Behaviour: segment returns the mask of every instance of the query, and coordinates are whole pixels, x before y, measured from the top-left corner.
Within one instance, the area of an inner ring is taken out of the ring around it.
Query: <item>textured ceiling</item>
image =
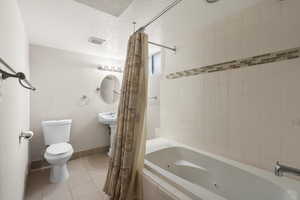
[[[128,7],[132,2],[134,0],[73,0],[75,1],[86,5],[90,7],[94,8],[98,10],[109,14],[114,16],[119,17]]]
[[[105,57],[125,59],[128,38],[133,31],[132,21],[137,21],[137,28],[146,23],[174,0],[134,0],[122,14],[118,17],[114,16],[77,2],[74,0],[18,0],[20,6],[29,38],[31,44],[46,46],[72,51]],[[146,29],[146,32],[149,36],[149,40],[155,42],[171,46],[177,45],[178,51],[185,52],[184,45],[178,38],[183,37],[187,37],[190,33],[206,26],[217,22],[223,20],[224,16],[235,16],[244,9],[267,0],[253,0],[249,1],[233,0],[224,0],[214,4],[209,4],[202,0],[188,0],[182,2]],[[92,36],[107,40],[101,45],[94,45],[88,42],[88,38]],[[97,0],[99,5],[105,1],[114,2],[120,2],[119,7],[125,7],[122,2],[130,3],[132,0]],[[154,46],[150,45],[150,53],[158,50]],[[169,33],[176,35],[177,39],[168,38]],[[200,42],[204,37],[199,35],[199,41],[193,42]],[[83,2],[88,0],[79,0]],[[109,9],[104,6],[103,8]]]
[[[127,43],[129,36],[133,30],[132,22],[137,20],[137,27],[141,26],[155,15],[172,0],[136,0],[124,11],[120,17],[116,17],[72,0],[19,0],[20,6],[29,38],[31,44],[46,46],[88,54],[96,55],[105,57],[118,58],[124,59],[126,52]],[[151,35],[151,39],[155,42],[160,42],[160,38],[159,27],[155,28],[162,21],[157,21],[147,32]],[[95,45],[88,42],[88,38],[92,36],[107,40],[101,45]],[[117,2],[117,0],[109,0],[112,2]],[[132,0],[119,0],[128,2]],[[152,35],[151,31],[156,31]]]

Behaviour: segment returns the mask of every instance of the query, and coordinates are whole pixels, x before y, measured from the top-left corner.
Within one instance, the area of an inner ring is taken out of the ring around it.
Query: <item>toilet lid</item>
[[[58,144],[53,144],[48,147],[46,151],[48,154],[55,155],[63,154],[69,152],[71,149],[72,151],[72,146],[68,143],[56,143]]]

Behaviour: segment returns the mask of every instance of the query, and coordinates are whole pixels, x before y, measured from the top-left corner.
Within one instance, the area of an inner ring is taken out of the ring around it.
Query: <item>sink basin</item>
[[[102,123],[106,125],[112,125],[116,124],[117,118],[117,113],[115,112],[102,112],[104,113],[99,113],[98,115],[98,119],[100,123]]]

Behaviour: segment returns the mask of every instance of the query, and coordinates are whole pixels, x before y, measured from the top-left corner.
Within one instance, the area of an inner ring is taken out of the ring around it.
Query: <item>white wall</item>
[[[122,77],[122,73],[106,72],[97,70],[97,66],[102,65],[122,66],[121,62],[117,60],[108,60],[100,57],[92,56],[55,49],[47,47],[37,46],[30,46],[30,67],[32,79],[38,90],[31,95],[31,127],[36,133],[32,141],[31,150],[32,160],[40,160],[42,151],[44,144],[41,127],[41,120],[65,119],[69,118],[73,120],[71,132],[71,143],[76,151],[86,150],[98,147],[103,147],[108,146],[109,142],[108,129],[97,121],[97,114],[100,112],[117,111],[117,103],[110,105],[104,103],[96,89],[100,84],[105,75],[110,74],[115,74],[121,81]],[[88,105],[84,106],[80,106],[80,97],[85,94],[90,100]]]
[[[161,75],[149,75],[148,91],[148,95],[149,99],[148,98],[147,115],[147,137],[148,139],[152,139],[158,136],[157,134],[158,134],[160,126],[160,87]],[[153,97],[155,97],[158,99],[153,99]]]
[[[28,143],[25,141],[19,144],[19,135],[21,130],[28,130],[29,126],[29,91],[21,87],[16,79],[11,78],[4,82],[2,86],[3,97],[0,101],[0,185],[0,200],[23,200],[24,188],[25,188],[24,183],[27,172],[28,160]],[[17,71],[21,71],[28,75],[28,47],[27,38],[18,6],[16,0],[0,0],[0,25],[1,29],[0,34],[0,56],[5,60]],[[2,65],[0,69],[5,69]]]
[[[300,149],[299,143],[300,139],[300,94],[299,90],[300,80],[300,59],[293,60],[257,66],[245,69],[225,71],[172,80],[163,80],[161,90],[161,136],[173,139],[191,146],[228,157],[252,165],[271,170],[277,160],[300,168],[300,159],[298,153]],[[299,17],[300,1],[296,0],[255,0],[251,1],[229,0],[221,0],[215,4],[206,4],[205,1],[192,0],[184,1],[164,17],[163,32],[164,43],[177,45],[179,51],[175,54],[165,52],[165,63],[164,67],[165,75],[169,73],[183,70],[227,61],[300,46],[300,24]]]

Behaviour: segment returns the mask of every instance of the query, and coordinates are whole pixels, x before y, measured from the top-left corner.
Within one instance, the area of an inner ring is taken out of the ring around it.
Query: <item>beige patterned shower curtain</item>
[[[117,132],[116,141],[113,149],[112,157],[109,163],[109,168],[105,185],[104,192],[109,195],[111,200],[142,200],[142,173],[144,161],[145,145],[146,134],[145,130],[145,115],[147,103],[148,65],[148,36],[142,32],[137,32],[132,35],[129,40],[128,45],[126,63],[123,77],[123,81],[121,94],[118,111]]]

